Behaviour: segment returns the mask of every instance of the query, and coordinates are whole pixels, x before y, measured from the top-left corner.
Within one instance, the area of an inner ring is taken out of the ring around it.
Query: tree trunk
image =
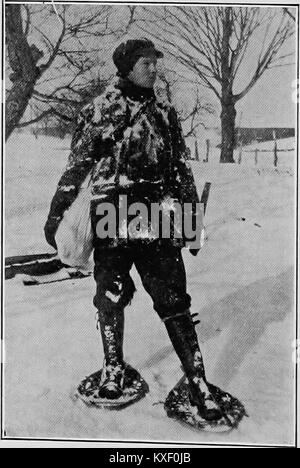
[[[220,163],[235,163],[233,156],[235,145],[235,125],[236,113],[235,106],[234,102],[228,102],[222,103],[221,121],[222,141],[221,146],[221,150]]]
[[[18,124],[24,113],[27,107],[29,101],[34,89],[35,81],[31,80],[23,79],[25,80],[19,80],[14,83],[7,97],[6,102],[6,108],[5,131],[5,139],[7,140],[14,130]]]
[[[221,106],[222,104],[221,119],[221,125],[222,137],[220,163],[234,163],[233,154],[235,143],[235,122],[236,116],[235,103],[233,93],[233,80],[230,57],[231,53],[230,42],[233,30],[233,24],[232,7],[225,7],[222,21],[223,29],[222,43],[221,64],[222,87]]]
[[[34,45],[29,46],[26,35],[23,30],[20,4],[11,4],[5,6],[6,20],[6,38],[9,61],[11,68],[13,72],[10,76],[10,81],[12,82],[12,86],[6,97],[6,107],[5,138],[7,140],[23,116],[33,92],[36,82],[40,75],[40,71],[36,65],[38,61],[43,55]]]

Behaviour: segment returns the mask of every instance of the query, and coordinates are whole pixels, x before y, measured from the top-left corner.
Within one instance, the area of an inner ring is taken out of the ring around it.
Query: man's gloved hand
[[[47,221],[44,227],[44,229],[45,237],[48,243],[57,251],[57,247],[55,239],[55,235],[59,225],[61,217],[48,217]]]

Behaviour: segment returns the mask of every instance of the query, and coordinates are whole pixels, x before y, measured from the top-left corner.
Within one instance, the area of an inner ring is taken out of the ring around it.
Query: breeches
[[[130,274],[130,270],[134,264],[141,278],[144,287],[151,297],[153,302],[153,306],[162,320],[182,312],[189,308],[191,304],[191,298],[187,293],[186,274],[181,249],[170,245],[153,244],[136,244],[132,246],[99,249],[95,248],[94,253],[95,266],[94,271],[94,276],[97,286],[94,302],[95,307],[109,313],[111,309],[119,310],[130,303],[136,289]]]

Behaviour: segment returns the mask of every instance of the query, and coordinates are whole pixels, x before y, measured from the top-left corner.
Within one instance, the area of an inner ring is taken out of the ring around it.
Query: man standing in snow
[[[171,237],[167,239],[144,237],[126,238],[118,236],[104,239],[97,236],[98,206],[104,202],[119,206],[120,195],[128,197],[128,203],[143,203],[147,206],[175,199],[180,205],[191,204],[191,213],[194,218],[201,216],[198,207],[199,201],[193,176],[186,157],[187,152],[180,123],[176,112],[169,102],[161,101],[156,97],[153,88],[156,78],[157,59],[164,56],[149,39],[128,40],[119,45],[112,56],[118,71],[117,77],[108,87],[105,92],[82,110],[78,120],[78,125],[72,140],[71,151],[67,168],[60,180],[52,202],[45,230],[47,241],[56,248],[55,234],[64,213],[76,198],[83,181],[92,170],[92,192],[91,215],[94,238],[94,276],[97,287],[93,305],[97,307],[105,358],[99,390],[99,398],[118,401],[123,395],[125,365],[123,355],[124,309],[132,300],[135,288],[129,271],[134,264],[142,280],[144,288],[151,296],[154,308],[165,325],[172,344],[181,362],[189,383],[190,400],[203,418],[209,421],[222,418],[221,412],[207,386],[203,362],[190,310],[191,298],[187,293],[186,276],[181,249],[188,245],[188,239]],[[191,253],[196,256],[199,249],[192,248]]]

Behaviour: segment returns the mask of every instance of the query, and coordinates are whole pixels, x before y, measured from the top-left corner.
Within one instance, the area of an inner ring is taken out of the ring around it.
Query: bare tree
[[[97,6],[69,5],[59,5],[54,9],[52,5],[32,5],[8,4],[6,8],[6,32],[7,54],[10,68],[9,83],[6,100],[6,140],[16,127],[23,127],[53,115],[66,121],[71,121],[77,113],[79,108],[93,95],[92,87],[101,87],[105,80],[103,73],[99,76],[99,70],[103,69],[105,62],[103,58],[103,42],[107,41],[107,37],[117,37],[127,32],[134,19],[134,7],[126,8],[127,16],[122,24],[111,24],[110,20],[114,11],[112,6],[106,5]],[[35,118],[24,119],[29,103]]]
[[[194,96],[193,102],[192,106],[188,105],[187,108],[179,112],[180,121],[184,124],[186,121],[188,124],[188,129],[183,136],[188,137],[192,136],[196,138],[198,128],[201,127],[206,128],[205,121],[208,114],[212,115],[216,113],[213,105],[205,100],[203,96],[200,95],[199,87],[196,87],[193,92]]]
[[[180,121],[184,126],[185,132],[184,137],[196,136],[197,129],[201,126],[205,128],[205,117],[209,114],[211,115],[215,113],[214,106],[203,97],[200,94],[199,88],[195,83],[193,89],[189,89],[189,93],[194,95],[194,99],[185,100],[179,100],[177,107]],[[176,94],[176,90],[177,86],[188,85],[174,70],[169,70],[166,68],[162,70],[159,70],[158,75],[159,83],[162,85],[157,85],[156,93],[161,96],[165,95],[168,101],[173,102],[174,94]]]
[[[221,117],[222,142],[220,162],[234,162],[233,155],[235,144],[235,133],[236,103],[242,99],[253,87],[267,70],[287,64],[287,59],[294,54],[282,50],[284,46],[295,31],[295,24],[290,13],[279,9],[264,9],[256,7],[212,7],[174,6],[151,9],[143,7],[140,22],[140,29],[160,39],[162,47],[185,67],[196,75],[202,84],[213,92],[220,102],[221,106]],[[247,53],[251,54],[252,61],[256,52],[256,60],[246,85],[241,89],[237,90],[239,83],[239,73],[247,61]],[[259,47],[253,50],[253,40],[260,40]]]

